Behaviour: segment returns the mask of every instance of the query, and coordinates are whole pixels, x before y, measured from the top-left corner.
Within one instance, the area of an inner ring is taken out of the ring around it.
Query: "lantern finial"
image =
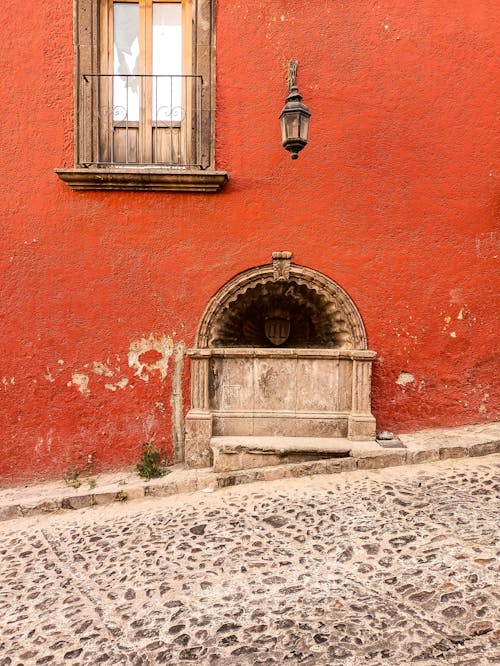
[[[289,67],[287,81],[289,93],[291,90],[293,86],[294,88],[296,79],[298,67],[298,61],[294,60],[289,60]]]

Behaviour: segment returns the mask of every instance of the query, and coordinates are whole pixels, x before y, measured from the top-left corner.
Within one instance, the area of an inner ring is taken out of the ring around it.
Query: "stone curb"
[[[92,507],[151,497],[163,497],[199,491],[207,491],[255,482],[363,470],[379,469],[410,464],[417,464],[449,459],[483,456],[500,453],[500,438],[476,443],[469,446],[435,446],[431,448],[399,449],[381,449],[380,453],[372,451],[358,451],[354,457],[325,459],[298,463],[294,463],[229,472],[214,473],[209,470],[195,470],[183,474],[183,478],[178,478],[173,474],[171,480],[168,476],[151,483],[145,482],[112,490],[104,488],[100,491],[83,494],[71,494],[55,499],[46,499],[25,504],[17,502],[0,505],[0,521]]]

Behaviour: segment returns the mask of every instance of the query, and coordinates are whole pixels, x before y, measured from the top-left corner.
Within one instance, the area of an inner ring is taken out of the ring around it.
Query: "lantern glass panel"
[[[305,115],[301,117],[300,128],[300,137],[303,141],[307,142],[308,138],[309,122],[309,117]]]
[[[282,143],[284,144],[288,137],[287,128],[287,122],[286,115],[285,115],[280,118],[280,122],[282,139]]]
[[[288,134],[288,138],[296,138],[300,136],[300,116],[299,112],[294,111],[294,112],[287,115]]]

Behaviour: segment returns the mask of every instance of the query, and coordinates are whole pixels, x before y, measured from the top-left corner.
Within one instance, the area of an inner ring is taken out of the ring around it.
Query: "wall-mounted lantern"
[[[298,153],[307,145],[309,126],[309,122],[311,114],[307,106],[301,102],[302,98],[295,84],[298,62],[292,60],[289,64],[288,87],[289,93],[286,99],[285,105],[279,117],[281,128],[283,147],[290,152],[292,159],[298,159]]]

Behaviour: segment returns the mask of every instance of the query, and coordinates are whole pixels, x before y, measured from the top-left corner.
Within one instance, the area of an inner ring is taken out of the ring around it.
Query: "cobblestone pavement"
[[[59,515],[9,521],[0,525],[0,665],[57,664],[217,664],[240,665],[304,664],[311,665],[500,664],[498,557],[500,551],[497,539],[500,502],[499,455],[484,458],[452,460],[409,467],[256,484],[218,491],[121,504]]]

